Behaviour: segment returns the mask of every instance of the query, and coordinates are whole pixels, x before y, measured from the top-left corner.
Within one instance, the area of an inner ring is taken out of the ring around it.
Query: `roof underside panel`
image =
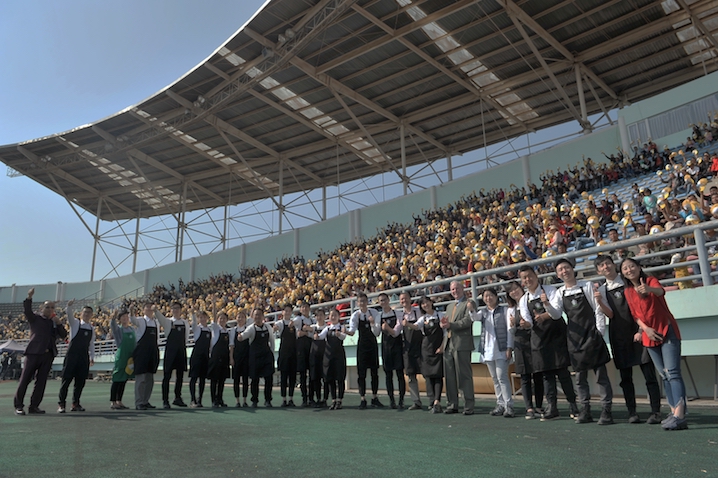
[[[576,68],[581,72],[588,114],[644,99],[716,70],[718,11],[713,0],[674,1],[528,0],[275,0],[201,65],[158,94],[105,120],[45,138],[0,147],[2,162],[68,198],[71,202],[95,215],[101,202],[100,218],[108,220],[153,216],[251,201],[301,191],[395,170],[401,161],[400,130],[405,125],[407,165],[466,152],[534,130],[572,120],[581,123]]]

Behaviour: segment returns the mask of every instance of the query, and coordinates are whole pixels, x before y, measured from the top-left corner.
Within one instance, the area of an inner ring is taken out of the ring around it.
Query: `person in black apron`
[[[556,275],[565,283],[557,290],[562,299],[557,310],[565,313],[568,319],[567,331],[568,349],[573,368],[576,372],[576,383],[582,408],[576,423],[585,423],[592,422],[590,403],[590,391],[587,379],[589,370],[593,370],[597,380],[602,407],[601,415],[598,421],[598,425],[608,425],[614,423],[612,416],[612,388],[605,365],[611,360],[603,335],[605,328],[605,316],[595,300],[593,283],[585,281],[576,281],[573,265],[568,259],[559,259],[555,266]]]
[[[280,343],[277,363],[277,367],[280,372],[280,394],[282,398],[282,402],[281,407],[294,407],[293,397],[296,386],[297,364],[297,335],[294,323],[292,320],[293,308],[289,303],[283,307],[282,319],[274,324],[273,328],[280,338]],[[289,396],[289,400],[287,400],[287,391]]]
[[[192,408],[203,408],[202,399],[206,381],[209,363],[211,336],[211,331],[208,325],[209,318],[206,312],[200,311],[196,315],[190,307],[190,313],[193,325],[192,328],[194,340],[194,345],[190,359],[190,395]],[[196,394],[196,388],[199,380],[199,395]]]
[[[429,297],[423,296],[420,301],[420,307],[423,314],[415,324],[409,324],[409,326],[422,333],[422,353],[421,372],[423,377],[428,381],[426,388],[430,404],[429,409],[431,413],[442,413],[441,400],[444,373],[443,364],[443,353],[446,343],[446,330],[442,329],[440,325],[444,313],[435,311],[433,306],[433,302]]]
[[[187,369],[187,358],[186,349],[189,336],[189,323],[181,317],[182,311],[182,307],[180,303],[175,301],[171,304],[172,318],[167,318],[158,311],[156,316],[165,333],[166,339],[163,366],[162,397],[163,401],[163,408],[167,409],[171,408],[169,401],[169,391],[172,372],[174,369],[176,376],[173,405],[181,407],[187,406],[182,399],[181,394],[184,373]]]
[[[251,379],[251,399],[253,408],[257,408],[259,389],[259,382],[260,378],[264,378],[264,389],[265,407],[272,407],[272,378],[274,371],[274,334],[269,325],[264,323],[264,315],[261,309],[255,308],[252,312],[253,325],[247,328],[241,335],[237,336],[237,340],[243,341],[248,339],[249,343],[249,375]]]
[[[221,312],[216,316],[218,322],[210,325],[212,335],[210,347],[210,354],[208,370],[208,376],[210,379],[210,395],[212,400],[213,408],[226,407],[228,406],[223,400],[223,393],[225,384],[225,380],[229,377],[230,371],[229,331],[225,328],[229,318],[225,312]]]
[[[509,313],[514,329],[514,345],[515,373],[520,374],[521,384],[521,390],[526,410],[525,419],[535,419],[543,412],[542,408],[544,392],[543,376],[542,372],[534,372],[532,363],[531,336],[531,325],[522,319],[518,304],[525,291],[516,281],[512,281],[505,285],[506,297],[509,308]]]
[[[237,341],[236,337],[246,330],[246,313],[240,310],[237,315],[237,325],[230,330],[230,362],[232,366],[233,384],[233,389],[236,400],[236,407],[248,407],[247,400],[249,385],[249,343],[245,341]],[[240,380],[242,385],[241,395],[243,400],[240,405]]]
[[[421,334],[405,326],[404,323],[415,323],[421,315],[420,310],[411,304],[411,296],[407,291],[400,294],[401,315],[403,331],[402,330],[403,342],[403,360],[404,370],[408,378],[408,386],[413,403],[408,410],[421,410],[422,406],[417,377],[421,369],[421,346],[423,339]]]
[[[625,285],[617,270],[612,258],[606,255],[599,255],[594,262],[598,272],[606,278],[606,283],[601,286],[598,292],[594,294],[599,305],[604,313],[610,319],[609,328],[609,338],[613,355],[614,365],[619,370],[621,378],[620,385],[624,393],[625,402],[629,412],[629,423],[640,423],[641,420],[636,411],[636,401],[635,388],[633,382],[633,367],[639,365],[643,374],[651,408],[651,413],[647,420],[647,424],[659,424],[661,420],[660,407],[661,394],[654,365],[646,349],[640,341],[635,341],[635,336],[639,332],[639,328],[626,302],[624,292]]]
[[[387,393],[390,399],[390,405],[392,409],[398,409],[402,410],[404,407],[404,398],[406,390],[406,384],[404,376],[402,322],[398,317],[397,312],[390,307],[390,300],[387,294],[382,293],[378,296],[381,307],[380,316],[382,335],[382,354],[383,366],[386,377],[386,387]],[[399,401],[397,406],[394,394],[394,373],[398,383]]]
[[[519,277],[527,292],[519,301],[519,309],[522,319],[531,325],[531,339],[532,363],[534,372],[542,372],[546,394],[547,407],[541,417],[542,422],[558,418],[556,379],[558,379],[569,403],[570,416],[574,418],[578,417],[579,411],[576,402],[576,395],[568,368],[570,364],[567,342],[566,322],[559,316],[559,320],[554,319],[551,312],[555,313],[560,301],[553,286],[539,284],[538,278],[532,267],[527,265],[519,268]]]
[[[323,362],[323,372],[325,382],[329,384],[330,393],[333,401],[330,410],[337,410],[342,409],[342,403],[344,394],[346,374],[346,357],[343,342],[346,337],[345,328],[339,324],[340,313],[336,308],[332,308],[329,315],[330,325],[320,332],[317,338],[326,340],[325,351]]]
[[[135,406],[137,410],[144,410],[157,408],[149,403],[154,383],[154,377],[159,365],[158,330],[158,323],[154,317],[155,307],[152,303],[146,303],[143,308],[144,317],[132,317],[133,322],[137,328],[137,341],[133,355],[135,367]]]
[[[312,324],[311,329],[311,335],[313,338],[310,351],[310,385],[309,400],[314,402],[316,408],[325,408],[327,405],[327,401],[329,389],[326,383],[323,379],[323,360],[325,351],[326,341],[319,338],[319,334],[328,326],[325,322],[325,313],[323,309],[318,309],[315,314],[316,324]],[[316,400],[313,399],[316,395]]]
[[[362,292],[356,294],[359,309],[355,311],[350,318],[347,334],[353,336],[358,330],[357,353],[357,368],[359,392],[361,400],[359,409],[367,409],[366,390],[366,378],[367,368],[371,373],[371,385],[373,397],[371,401],[371,407],[383,407],[378,398],[378,367],[379,367],[377,338],[381,332],[381,325],[375,310],[368,308],[368,296]]]
[[[59,393],[58,413],[65,413],[67,396],[70,383],[74,380],[74,385],[71,412],[85,411],[79,401],[88,376],[90,366],[94,364],[94,353],[95,333],[94,328],[90,323],[94,310],[88,306],[83,307],[79,321],[75,318],[72,307],[74,299],[68,302],[66,311],[70,330],[70,343],[63,364],[62,381]]]
[[[309,401],[308,384],[309,360],[312,342],[312,338],[310,337],[312,321],[309,317],[310,315],[310,305],[306,302],[302,301],[300,305],[300,315],[296,316],[293,321],[297,336],[296,348],[297,354],[297,371],[299,372],[300,388],[302,396],[302,407],[314,406],[314,403]]]

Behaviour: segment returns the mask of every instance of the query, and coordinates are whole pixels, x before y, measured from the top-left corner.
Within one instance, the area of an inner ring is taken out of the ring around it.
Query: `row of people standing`
[[[680,369],[680,331],[666,304],[664,291],[657,279],[647,276],[635,260],[627,259],[622,262],[620,275],[611,257],[601,255],[595,262],[598,272],[606,279],[603,285],[576,279],[573,263],[563,258],[555,264],[555,272],[564,284],[558,288],[541,284],[533,268],[525,266],[520,269],[521,286],[516,281],[506,284],[508,306],[503,313],[503,321],[486,320],[497,316],[496,291],[484,291],[484,299],[488,307],[478,317],[483,321],[482,336],[486,333],[503,352],[509,343],[507,337],[513,336],[514,356],[516,360],[516,373],[520,374],[527,419],[540,416],[543,421],[559,418],[556,381],[560,382],[569,405],[569,415],[579,423],[593,422],[587,373],[591,370],[595,373],[601,404],[600,425],[612,424],[613,391],[606,367],[611,358],[604,337],[607,317],[611,319],[609,334],[615,366],[619,371],[630,423],[640,423],[632,375],[633,367],[639,365],[645,378],[651,409],[647,422],[651,424],[661,423],[666,430],[685,429],[685,390]],[[490,367],[497,395],[496,415],[503,409],[505,416],[511,416],[509,388],[504,385],[508,380],[508,372],[503,367]],[[660,395],[656,374],[656,368],[663,381],[671,412],[665,420],[661,420]],[[577,397],[570,376],[569,365],[576,374]],[[541,409],[544,392],[547,404],[545,411]],[[503,361],[503,356],[494,354],[493,358]]]

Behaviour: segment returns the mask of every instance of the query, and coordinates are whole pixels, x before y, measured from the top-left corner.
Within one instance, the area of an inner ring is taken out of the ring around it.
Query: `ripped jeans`
[[[668,402],[672,409],[681,404],[685,407],[686,401],[686,395],[684,382],[681,373],[681,341],[677,337],[672,327],[670,327],[661,345],[647,348],[650,356],[659,374],[663,381],[665,394]]]

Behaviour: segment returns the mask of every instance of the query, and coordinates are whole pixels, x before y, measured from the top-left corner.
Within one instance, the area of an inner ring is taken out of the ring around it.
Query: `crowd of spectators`
[[[617,150],[600,163],[585,157],[581,163],[563,170],[548,171],[540,176],[541,185],[475,191],[443,209],[422,212],[407,224],[391,223],[373,237],[341,245],[332,251],[321,251],[316,258],[283,258],[273,267],[260,266],[241,269],[238,274],[224,274],[186,283],[181,280],[168,286],[158,285],[142,299],[124,300],[97,312],[97,339],[109,338],[110,309],[122,306],[141,310],[141,302],[152,301],[168,316],[170,301],[179,300],[189,307],[211,311],[214,305],[233,318],[239,310],[260,306],[267,312],[280,311],[285,304],[318,303],[346,299],[361,291],[369,293],[495,268],[594,244],[619,241],[634,235],[638,236],[718,217],[718,188],[708,184],[708,178],[718,173],[718,156],[687,149],[698,145],[711,147],[717,126],[715,122],[695,129],[692,140],[679,151],[661,150],[651,141],[634,148],[631,155]],[[657,174],[665,187],[659,192],[637,186],[642,180],[636,179],[630,198],[621,199],[610,189],[620,179],[647,178]],[[0,339],[27,338],[26,322],[21,318],[0,318]],[[668,243],[657,242],[636,248],[618,249],[617,258],[645,254],[676,245],[675,240]],[[444,286],[435,286],[423,292],[435,294],[448,293]],[[483,282],[495,281],[496,276],[485,276]]]

